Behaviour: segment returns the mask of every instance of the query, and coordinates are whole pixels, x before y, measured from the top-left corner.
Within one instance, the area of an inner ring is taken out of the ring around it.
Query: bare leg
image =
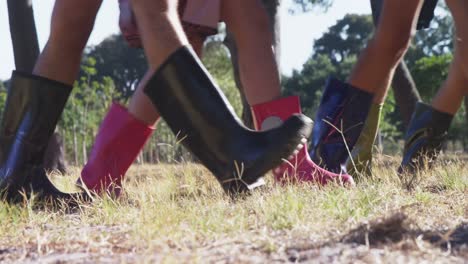
[[[177,12],[177,0],[171,0],[157,1],[147,0],[132,0],[131,3],[136,16],[140,34],[150,68],[138,86],[136,91],[129,105],[128,111],[136,117],[147,124],[155,124],[159,118],[159,114],[156,109],[147,96],[143,92],[144,87],[153,74],[159,67],[164,60],[172,53],[182,46],[189,44],[188,40],[183,31]]]
[[[81,1],[69,0],[56,0],[53,12],[51,26],[51,32],[47,43],[43,51],[39,57],[34,69],[34,74],[42,76],[68,84],[72,85],[78,75],[82,53],[94,25],[95,17],[103,0],[85,0]]]
[[[424,0],[416,0],[412,1],[402,0],[391,0],[384,3],[383,11],[374,36],[369,42],[366,48],[361,54],[357,63],[349,79],[349,83],[354,86],[371,93],[375,93],[374,102],[378,104],[383,103],[396,67],[406,51],[415,30],[417,19]]]
[[[466,91],[468,83],[468,80],[462,69],[461,58],[456,51],[454,60],[452,63],[447,80],[446,81],[439,90],[432,102],[432,105],[436,110],[454,115],[455,115],[461,106],[464,97],[467,93]]]
[[[143,90],[151,75],[147,73],[144,77],[140,82],[135,92],[129,102],[128,111],[140,120],[145,123],[149,125],[154,126],[159,118],[160,116],[156,109],[152,103],[145,94]],[[200,57],[203,49],[204,38],[200,36],[192,35],[188,36],[193,48]]]
[[[239,54],[239,64],[241,80],[245,88],[245,95],[250,105],[254,105],[270,101],[279,98],[281,94],[278,67],[275,59],[272,42],[273,38],[271,31],[269,18],[260,0],[239,0],[235,1],[223,1],[221,14],[229,29],[234,35]]]
[[[468,23],[468,2],[463,0],[445,0],[453,16],[455,23],[456,31],[456,35],[455,39],[457,52],[456,56],[460,56],[460,63],[464,73],[468,78],[468,29],[466,26]],[[468,86],[465,86],[465,95],[467,92]]]
[[[137,19],[137,23],[141,34],[142,41],[147,59],[149,64],[149,70],[152,75],[167,58],[171,54],[184,45],[190,45],[181,25],[177,11],[178,0],[161,0],[157,1],[151,0],[132,0],[131,3]]]
[[[454,0],[446,0],[447,3],[451,11],[455,21],[456,30],[455,43],[455,50],[454,59],[451,66],[448,77],[446,81],[439,90],[432,102],[432,106],[437,110],[454,115],[456,114],[461,105],[464,96],[468,94],[468,62],[467,64],[468,56],[468,31],[465,26],[468,22],[468,4],[466,1]]]
[[[208,75],[202,65],[194,58],[191,51],[183,48],[188,42],[176,13],[177,1],[132,0],[133,9],[136,15],[145,51],[150,67],[149,73],[154,74],[144,91],[158,108],[167,121],[169,126],[174,133],[182,132],[185,140],[184,144],[217,178],[227,193],[235,195],[240,192],[246,192],[263,184],[262,175],[281,163],[281,157],[291,154],[302,141],[304,136],[310,133],[312,122],[303,116],[293,116],[281,126],[271,131],[263,132],[252,132],[241,125],[232,108]],[[162,63],[171,55],[175,55],[166,62],[168,67],[163,67],[158,71]],[[234,169],[242,167],[241,175]]]
[[[418,170],[433,166],[435,160],[440,152],[454,116],[460,107],[464,96],[467,94],[468,76],[466,60],[468,59],[468,48],[465,42],[468,38],[468,30],[466,30],[466,24],[468,21],[468,4],[462,0],[446,0],[447,3],[454,17],[456,29],[454,58],[452,62],[447,80],[442,86],[433,100],[430,106],[422,104],[417,106],[405,137],[405,148],[402,162],[399,169],[399,173],[413,173]]]

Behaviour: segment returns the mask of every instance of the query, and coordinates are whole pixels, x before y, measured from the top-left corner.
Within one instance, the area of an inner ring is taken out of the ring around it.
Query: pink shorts
[[[179,6],[178,11],[181,18],[184,29],[187,34],[194,34],[206,37],[217,34],[217,25],[220,19],[221,0],[179,0]],[[130,5],[129,0],[119,0],[120,12],[119,24],[123,35],[131,47],[141,47],[141,41],[133,13]]]
[[[220,20],[221,0],[182,0],[178,3],[183,9],[181,13],[181,18],[182,22],[187,23],[192,25],[196,25],[206,29],[217,30],[217,25]]]

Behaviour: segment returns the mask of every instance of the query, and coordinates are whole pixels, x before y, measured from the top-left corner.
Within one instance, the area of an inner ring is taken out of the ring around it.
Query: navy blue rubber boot
[[[422,103],[417,103],[416,107],[406,133],[405,138],[405,143],[403,159],[401,164],[398,170],[399,174],[406,173],[413,173],[423,168],[426,161],[429,168],[434,164],[438,154],[441,150],[448,133],[448,130],[453,119],[453,115],[436,110],[429,105]]]
[[[21,192],[25,191],[27,196],[34,192],[38,198],[45,200],[62,199],[73,200],[80,197],[80,194],[71,194],[62,192],[54,186],[48,178],[43,166],[44,153],[69,96],[72,87],[46,78],[14,70],[10,83],[7,100],[3,115],[3,119],[0,125],[0,197],[12,202],[22,200]]]
[[[349,84],[340,81],[334,78],[329,78],[327,82],[320,106],[317,112],[312,135],[310,155],[314,162],[331,171],[337,173],[346,172],[346,162],[361,133],[372,103],[373,94],[367,92],[354,87]]]

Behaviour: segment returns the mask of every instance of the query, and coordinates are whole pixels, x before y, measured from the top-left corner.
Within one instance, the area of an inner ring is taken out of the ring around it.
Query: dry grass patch
[[[320,188],[311,185],[299,186],[278,186],[269,181],[268,187],[248,197],[234,201],[225,196],[218,184],[204,168],[194,164],[143,166],[135,166],[129,171],[125,186],[126,191],[120,199],[102,198],[90,203],[82,203],[74,210],[61,206],[38,209],[33,200],[20,205],[0,204],[0,262],[72,262],[76,263],[97,262],[162,262],[166,263],[183,262],[249,262],[339,262],[350,263],[400,260],[406,262],[434,261],[463,263],[467,255],[468,188],[467,164],[456,160],[447,160],[432,171],[416,175],[411,188],[395,174],[396,159],[383,157],[375,165],[374,178],[362,180],[356,188],[348,189],[331,186]],[[65,188],[72,189],[72,183],[79,173],[77,169],[69,177],[58,179]]]

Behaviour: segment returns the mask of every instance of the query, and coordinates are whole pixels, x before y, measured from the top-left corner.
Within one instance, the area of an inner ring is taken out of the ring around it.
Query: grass
[[[433,170],[401,181],[396,174],[397,159],[381,156],[375,164],[374,177],[360,181],[357,187],[349,189],[333,186],[321,188],[311,185],[298,185],[277,186],[270,180],[267,187],[246,198],[233,201],[224,195],[219,185],[204,168],[196,164],[133,166],[125,182],[125,194],[118,199],[101,198],[91,203],[83,203],[74,211],[62,205],[38,209],[33,199],[17,206],[0,203],[0,262],[70,262],[75,263],[98,262],[152,262],[176,263],[187,262],[255,263],[260,262],[333,262],[346,263],[403,262],[408,263],[426,261],[463,263],[468,256],[468,167],[466,163],[448,156]],[[64,188],[71,189],[73,180],[80,174],[76,168],[68,177],[54,177]]]

